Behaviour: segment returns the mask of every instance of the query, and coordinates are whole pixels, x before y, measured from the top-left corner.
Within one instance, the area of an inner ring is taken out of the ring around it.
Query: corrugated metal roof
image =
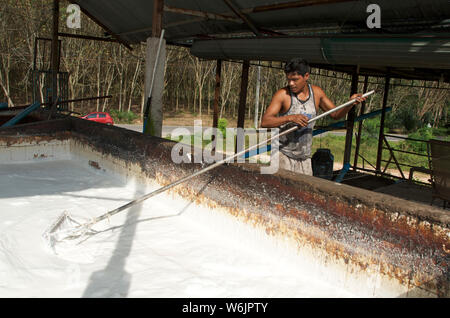
[[[450,79],[450,40],[445,38],[425,37],[421,39],[404,37],[383,38],[379,37],[344,37],[340,38],[320,37],[278,37],[274,38],[260,38],[209,40],[195,41],[191,49],[191,53],[198,57],[206,59],[262,60],[273,61],[287,61],[298,56],[304,58],[314,65],[321,66],[327,65],[346,66],[357,65],[362,68],[361,72],[370,74],[385,73],[389,70],[394,74],[412,78]],[[424,74],[424,69],[432,69],[437,70],[428,74]],[[351,68],[344,68],[340,68],[351,72]]]
[[[328,0],[280,1],[258,0],[233,0],[234,4],[243,12],[265,36],[255,37],[251,30],[227,5],[224,0],[164,0],[163,26],[166,40],[170,44],[191,46],[196,41],[207,38],[216,39],[215,43],[202,41],[194,44],[192,53],[204,57],[208,56],[241,58],[285,60],[285,56],[290,56],[299,52],[319,61],[325,52],[329,55],[319,63],[340,65],[357,63],[369,67],[368,61],[381,71],[381,66],[404,67],[416,67],[408,63],[417,63],[429,69],[448,69],[448,63],[441,62],[444,58],[450,60],[445,42],[428,41],[423,47],[415,46],[416,51],[411,51],[411,43],[402,45],[402,40],[388,41],[369,39],[374,35],[420,35],[424,33],[437,35],[450,40],[450,6],[448,0],[408,0],[396,1],[390,0],[362,1]],[[83,10],[126,43],[133,44],[145,41],[151,34],[153,7],[153,0],[76,0]],[[367,6],[372,3],[378,4],[381,9],[381,29],[368,29],[366,23],[368,15]],[[356,35],[365,35],[368,39],[362,47],[349,40],[334,40],[330,38],[349,34]],[[330,41],[319,38],[299,41],[279,38],[271,31],[290,36],[328,36]],[[234,42],[223,41],[223,38],[243,38],[247,39]],[[209,17],[200,17],[198,12],[209,13]],[[214,45],[215,52],[206,53],[207,47],[211,50]],[[289,8],[281,9],[274,7],[281,5]],[[180,13],[179,9],[191,12]],[[226,44],[226,49],[219,49]],[[287,50],[292,52],[280,53]]]
[[[257,27],[281,32],[302,33],[306,30],[312,33],[326,29],[330,32],[336,33],[351,32],[366,32],[371,31],[366,26],[366,20],[369,15],[366,11],[368,5],[375,1],[346,1],[334,2],[339,0],[317,0],[303,1],[310,3],[326,3],[293,8],[265,11],[263,6],[271,5],[297,3],[302,1],[234,0],[233,2],[252,20]],[[236,22],[210,19],[165,10],[163,18],[166,39],[170,42],[184,44],[191,40],[205,36],[229,36],[234,33],[251,33],[249,28],[240,20],[222,0],[164,0],[165,7],[184,9],[226,15],[236,20]],[[75,0],[83,9],[124,40],[131,44],[143,41],[151,34],[153,7],[153,0]],[[439,25],[444,19],[450,19],[450,6],[448,0],[404,0],[400,1],[384,0],[378,0],[374,2],[381,7],[382,31],[402,30],[409,33],[413,30],[428,30]],[[254,12],[259,9],[263,11]]]

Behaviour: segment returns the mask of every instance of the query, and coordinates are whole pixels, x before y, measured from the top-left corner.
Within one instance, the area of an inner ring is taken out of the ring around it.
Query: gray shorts
[[[310,158],[303,160],[289,158],[280,151],[279,154],[279,168],[282,169],[288,170],[293,172],[313,176],[311,160]]]

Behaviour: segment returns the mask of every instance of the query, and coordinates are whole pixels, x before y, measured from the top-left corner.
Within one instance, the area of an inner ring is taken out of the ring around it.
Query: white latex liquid
[[[301,269],[271,256],[270,251],[255,249],[245,244],[246,234],[218,233],[194,216],[199,213],[208,213],[207,209],[163,193],[137,206],[122,212],[95,228],[103,231],[76,245],[69,243],[59,244],[56,255],[45,245],[41,237],[46,228],[64,211],[69,211],[73,217],[83,220],[100,215],[152,190],[132,183],[126,184],[116,177],[86,166],[74,160],[13,164],[0,164],[0,297],[350,297],[354,296],[329,284]]]

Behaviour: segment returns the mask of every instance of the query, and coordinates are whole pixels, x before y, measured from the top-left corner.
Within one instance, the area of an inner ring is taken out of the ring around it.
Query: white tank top
[[[285,155],[291,158],[296,159],[303,160],[311,158],[312,134],[315,121],[306,127],[303,127],[289,134],[279,138],[279,150]],[[309,97],[304,101],[298,99],[297,94],[293,93],[289,90],[291,98],[291,105],[288,111],[278,116],[283,116],[297,114],[302,114],[306,116],[310,119],[316,116],[316,110],[313,90],[310,84],[308,84],[309,92]],[[288,123],[280,126],[280,133],[284,130],[289,129],[294,123]]]

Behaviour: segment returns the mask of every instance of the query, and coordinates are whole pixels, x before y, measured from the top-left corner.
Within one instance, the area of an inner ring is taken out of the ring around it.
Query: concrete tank
[[[450,217],[440,209],[372,192],[318,178],[292,174],[284,171],[271,175],[260,174],[258,164],[229,164],[218,168],[178,186],[133,213],[133,209],[106,222],[102,231],[76,248],[78,254],[91,250],[90,264],[81,264],[67,255],[58,260],[58,256],[48,256],[40,272],[27,271],[26,276],[49,278],[53,272],[45,272],[45,266],[62,269],[63,263],[78,275],[80,282],[68,296],[152,296],[156,295],[195,296],[201,290],[211,297],[243,296],[248,297],[297,297],[295,293],[274,293],[269,291],[298,274],[320,278],[334,288],[345,292],[331,296],[356,297],[449,297]],[[20,220],[26,223],[27,217],[37,217],[29,225],[29,236],[38,235],[48,223],[48,214],[55,218],[64,208],[88,218],[99,215],[153,189],[168,184],[201,168],[200,164],[173,164],[170,152],[175,143],[123,129],[72,118],[32,123],[0,130],[0,172],[5,181],[0,199],[1,208],[0,219],[12,218],[3,224],[2,233],[12,233],[0,239],[5,247],[27,248],[29,244],[13,238],[20,237],[12,209],[34,202]],[[176,215],[189,214],[189,225],[214,234],[197,246],[211,246],[211,253],[219,258],[227,255],[222,261],[210,263],[192,250],[188,259],[184,249],[175,249],[170,256],[165,256],[165,245],[156,238],[165,235],[174,240],[182,234],[182,229],[167,234],[163,226],[145,229],[147,219],[163,221],[169,216],[160,215],[154,208],[164,200],[178,209]],[[184,263],[171,272],[184,271],[190,277],[177,280],[154,269],[144,256],[152,253],[164,260],[166,270],[182,259]],[[263,257],[264,261],[247,260],[247,254],[236,254],[211,242],[235,241]],[[268,269],[260,267],[273,261],[278,267],[263,278],[236,285],[232,277],[246,277]],[[252,261],[249,271],[231,274],[219,287],[206,277],[244,268]],[[60,206],[46,207],[40,205],[43,196],[62,200]],[[87,177],[76,184],[69,181],[78,176],[71,172],[75,164],[83,167],[81,174]],[[165,277],[165,287],[158,291],[145,289],[138,281],[146,281],[145,286],[157,285],[161,277]],[[93,180],[107,174],[113,175],[115,179],[108,179],[108,192]],[[66,289],[59,285],[51,290],[41,291],[42,296],[61,295]],[[121,185],[132,182],[136,185],[136,191],[120,193]],[[114,284],[129,292],[108,294],[108,284]],[[95,259],[107,251],[111,252],[102,267]],[[161,231],[150,242],[141,239],[151,231]],[[17,292],[26,294],[32,283],[24,282]],[[114,245],[107,240],[112,234],[121,252],[114,253]],[[59,163],[61,173],[58,178],[49,176]],[[54,162],[55,166],[26,166],[34,163]],[[231,267],[222,267],[233,255],[237,258]],[[43,253],[36,245],[33,258],[40,259]],[[100,204],[94,204],[109,192],[116,191]],[[33,181],[42,186],[27,189],[27,184]],[[268,293],[249,290],[250,286],[257,286]],[[2,260],[0,253],[0,263],[13,265],[15,261]],[[17,258],[17,262],[26,262],[24,254]],[[179,289],[189,280],[190,288]],[[8,188],[16,181],[19,188]],[[319,292],[311,296],[330,296]],[[16,295],[12,287],[7,295]],[[132,289],[133,283],[143,288]],[[196,282],[203,288],[194,289]],[[161,250],[154,250],[161,243]],[[211,283],[205,287],[205,279]],[[17,273],[19,282],[23,277]]]

